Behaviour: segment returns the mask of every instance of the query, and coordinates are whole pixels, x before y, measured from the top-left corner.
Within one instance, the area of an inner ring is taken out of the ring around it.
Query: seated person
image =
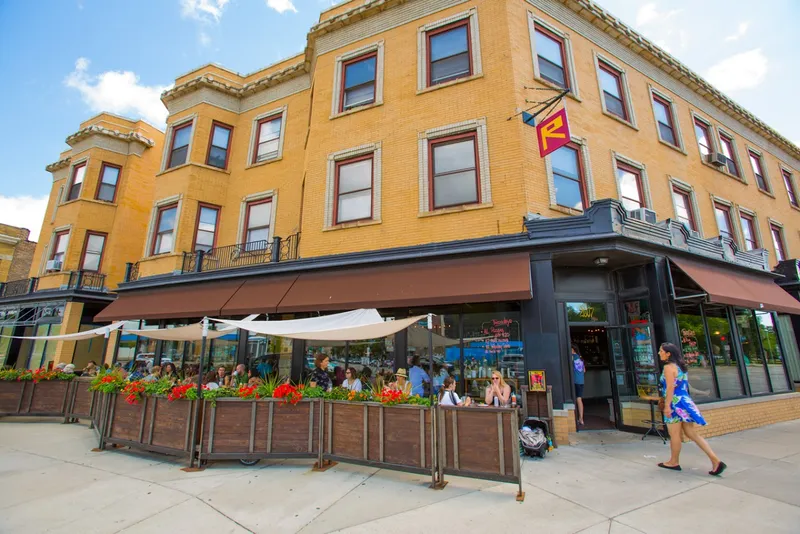
[[[224,366],[220,366],[215,374],[214,378],[212,381],[218,384],[218,386],[226,386],[230,385],[231,377],[226,374],[226,370]]]
[[[412,390],[411,382],[407,381],[408,377],[407,371],[403,368],[400,368],[395,374],[397,380],[389,385],[392,390],[399,391],[406,395],[410,395]]]
[[[462,400],[455,391],[456,383],[454,379],[448,376],[448,377],[444,379],[443,386],[439,393],[439,404],[443,406],[471,406],[471,399],[467,395],[462,402]]]
[[[511,387],[504,380],[501,374],[498,370],[493,370],[492,375],[491,384],[486,388],[485,399],[486,404],[490,406],[506,407],[509,406],[511,395]]]
[[[343,387],[351,391],[357,391],[357,392],[362,390],[362,385],[361,381],[357,376],[356,370],[352,366],[345,371],[345,378],[342,383]]]
[[[158,381],[161,377],[161,366],[152,366],[151,370],[149,375],[143,378],[143,381],[150,382],[154,382]]]
[[[96,376],[98,371],[97,363],[91,359],[83,370],[82,376]]]

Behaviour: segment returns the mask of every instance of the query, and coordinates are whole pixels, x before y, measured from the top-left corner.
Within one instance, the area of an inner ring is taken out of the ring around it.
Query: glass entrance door
[[[652,418],[650,402],[646,398],[658,396],[658,365],[652,327],[648,322],[618,327],[609,327],[608,333],[614,380],[612,384],[615,403],[617,428],[631,427],[650,428],[647,422]]]

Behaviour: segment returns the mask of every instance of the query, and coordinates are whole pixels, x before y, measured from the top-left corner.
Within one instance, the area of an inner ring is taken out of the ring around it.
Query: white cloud
[[[0,222],[15,226],[29,229],[31,232],[29,240],[34,241],[38,240],[39,235],[47,207],[48,200],[48,196],[35,197],[29,196],[9,197],[0,195]]]
[[[181,0],[182,16],[205,22],[219,22],[223,14],[224,9],[230,0]]]
[[[266,0],[267,6],[273,9],[282,14],[287,11],[298,12],[291,0]]]
[[[760,48],[752,50],[731,56],[714,65],[708,70],[707,79],[720,90],[729,92],[757,87],[764,81],[768,68],[768,60]]]
[[[730,42],[738,40],[746,34],[749,28],[750,23],[746,21],[739,24],[737,32],[733,34],[726,37],[725,40],[726,42]]]
[[[210,35],[203,31],[201,31],[199,35],[199,40],[201,45],[206,47],[210,45],[211,43],[211,39]]]
[[[663,22],[682,12],[683,10],[679,9],[668,11],[658,11],[656,3],[649,3],[640,7],[636,15],[636,25],[641,27],[656,22]]]
[[[93,112],[106,111],[135,118],[140,117],[157,126],[164,124],[168,113],[165,107],[160,100],[160,94],[171,86],[149,86],[140,84],[139,76],[130,71],[106,71],[95,76],[88,74],[89,60],[82,57],[75,62],[75,68],[64,81],[65,85],[78,90],[84,101]]]

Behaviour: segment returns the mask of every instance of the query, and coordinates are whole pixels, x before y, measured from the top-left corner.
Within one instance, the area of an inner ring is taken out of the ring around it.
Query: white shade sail
[[[101,327],[86,331],[68,334],[45,336],[0,336],[1,337],[20,339],[37,340],[57,340],[78,341],[100,336],[105,336],[111,332],[120,328],[124,325],[124,322],[117,322],[110,325]]]
[[[194,324],[172,328],[152,329],[143,329],[133,330],[125,329],[126,333],[148,338],[153,339],[175,341],[200,341],[203,337],[203,324],[200,322]],[[228,326],[217,330],[208,329],[207,339],[215,339],[231,333],[236,327],[232,326]],[[256,318],[258,314],[247,316],[243,321],[251,321]]]

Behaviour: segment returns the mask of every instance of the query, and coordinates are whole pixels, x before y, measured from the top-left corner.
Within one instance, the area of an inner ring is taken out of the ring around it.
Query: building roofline
[[[62,159],[48,165],[45,168],[46,171],[52,173],[66,167],[68,167],[71,161],[71,157],[67,157]]]
[[[155,146],[155,141],[144,136],[137,132],[131,132],[125,133],[96,125],[90,125],[68,136],[65,141],[70,146],[84,139],[93,135],[100,135],[124,141],[139,143],[148,148]]]

